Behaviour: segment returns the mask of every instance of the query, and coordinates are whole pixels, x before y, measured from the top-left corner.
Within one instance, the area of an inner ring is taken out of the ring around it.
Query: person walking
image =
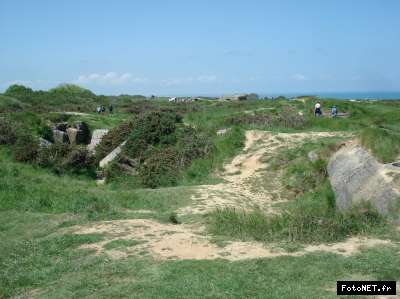
[[[109,107],[109,113],[112,114],[113,112],[113,107],[111,103],[110,102],[108,109]]]
[[[337,116],[337,109],[335,105],[333,105],[331,109],[331,116],[332,118],[336,118]]]
[[[318,101],[315,105],[314,113],[316,117],[319,116],[323,115],[322,114],[321,107],[321,103],[319,102]]]

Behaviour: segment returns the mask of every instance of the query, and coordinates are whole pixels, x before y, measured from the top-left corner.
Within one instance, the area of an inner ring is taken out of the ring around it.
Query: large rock
[[[55,143],[68,143],[69,139],[67,133],[63,131],[56,129],[54,129],[53,132],[53,138]]]
[[[98,129],[93,131],[91,141],[89,145],[88,146],[88,150],[90,153],[94,153],[95,151],[96,146],[100,143],[103,138],[108,132],[110,130],[104,129]]]
[[[328,173],[331,184],[336,196],[336,208],[340,211],[344,211],[356,204],[366,200],[382,214],[387,214],[399,216],[397,208],[400,208],[400,168],[390,164],[381,164],[370,154],[360,146],[355,143],[349,143],[333,155],[328,164]]]

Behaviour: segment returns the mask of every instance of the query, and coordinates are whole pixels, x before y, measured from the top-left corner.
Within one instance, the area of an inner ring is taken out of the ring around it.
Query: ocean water
[[[279,96],[292,97],[306,95],[313,95],[322,98],[348,99],[367,100],[400,100],[400,92],[310,92],[308,93],[273,93],[269,94],[267,93],[259,95],[262,97],[275,97]]]

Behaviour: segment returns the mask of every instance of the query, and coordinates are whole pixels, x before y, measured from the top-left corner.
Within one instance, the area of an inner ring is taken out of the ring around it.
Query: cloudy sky
[[[13,83],[20,83],[36,89],[46,89],[65,82],[75,83],[103,94],[135,93],[148,94],[219,94],[229,92],[245,92],[274,93],[326,91],[334,92],[347,91],[400,91],[400,0],[336,0],[332,1],[310,0],[243,0],[161,1],[43,0],[0,0],[0,92]]]

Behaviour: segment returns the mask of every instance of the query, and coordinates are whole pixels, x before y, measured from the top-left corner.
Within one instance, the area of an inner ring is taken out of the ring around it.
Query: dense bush
[[[176,124],[181,121],[181,117],[177,114],[173,112],[165,112],[156,111],[152,112],[149,112],[138,118],[126,144],[123,151],[125,155],[126,155],[133,159],[141,157],[149,145],[166,144],[172,144],[176,142],[176,139],[174,133],[176,129]]]
[[[181,116],[175,112],[168,110],[162,111],[151,111],[139,116],[130,127],[120,127],[107,135],[122,136],[126,136],[127,131],[131,130],[130,134],[119,158],[107,171],[110,172],[109,178],[115,178],[115,174],[123,172],[129,175],[135,174],[143,186],[153,188],[161,186],[168,186],[176,184],[181,174],[181,171],[191,165],[193,160],[206,155],[210,153],[212,149],[212,142],[208,135],[192,128],[180,124],[182,120]],[[115,146],[119,145],[124,140],[121,138]],[[100,145],[105,146],[107,141]],[[109,142],[111,145],[112,137]],[[124,134],[120,134],[121,130]]]
[[[20,101],[12,97],[8,96],[0,95],[0,113],[7,113],[19,111],[23,110],[23,106],[24,106]]]
[[[94,160],[89,154],[85,146],[80,146],[61,143],[54,143],[47,147],[43,147],[39,150],[37,158],[37,164],[42,167],[46,167],[51,169],[60,174],[65,172],[80,173],[86,172],[91,174],[94,169]]]
[[[139,170],[139,176],[141,181],[143,185],[147,187],[154,188],[161,186],[170,186],[176,184],[179,171],[177,157],[178,159],[178,153],[175,148],[171,147],[167,147],[165,148],[155,148],[150,150],[148,157],[145,161],[141,166]]]
[[[17,139],[17,132],[16,125],[6,118],[0,117],[0,144],[8,144],[10,145],[15,143]]]
[[[35,162],[39,152],[39,144],[37,140],[31,135],[27,133],[21,133],[23,134],[18,134],[18,137],[13,147],[14,154],[17,161],[24,162],[30,162],[34,163]]]
[[[179,159],[179,165],[181,168],[189,166],[193,160],[199,158],[203,157],[207,155],[211,152],[213,148],[213,144],[211,139],[206,133],[202,132],[197,132],[199,131],[190,127],[185,127],[177,133],[177,147]]]
[[[42,123],[38,130],[38,133],[40,137],[44,138],[44,139],[49,141],[52,142],[54,141],[53,135],[53,131],[51,127],[47,124],[46,123]]]

